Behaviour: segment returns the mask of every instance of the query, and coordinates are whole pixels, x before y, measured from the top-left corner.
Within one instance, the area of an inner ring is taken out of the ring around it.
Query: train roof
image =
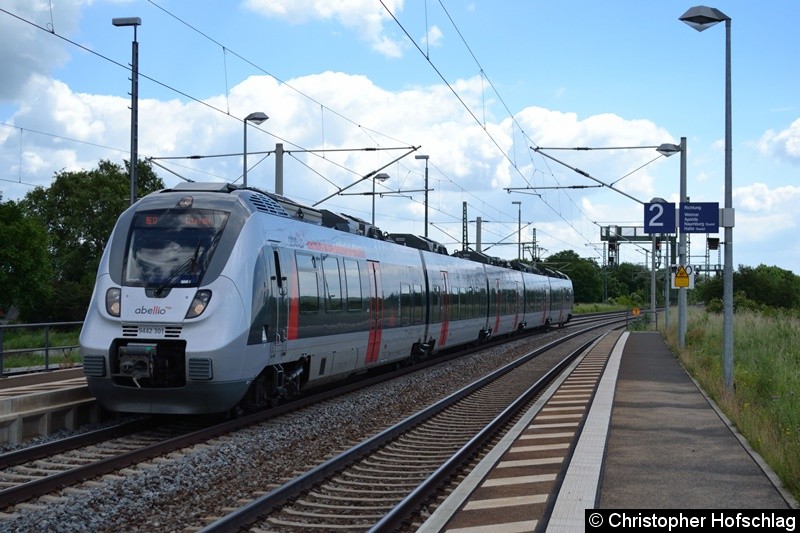
[[[228,183],[218,182],[183,182],[170,189],[162,190],[158,193],[175,192],[207,192],[229,194],[236,192],[242,193],[249,192],[248,198],[255,210],[282,217],[290,218],[312,224],[367,237],[391,242],[399,245],[439,254],[448,255],[447,248],[443,245],[426,237],[405,233],[384,233],[376,226],[357,217],[343,213],[335,213],[326,209],[320,209],[300,204],[284,196],[252,187],[238,187]],[[452,256],[477,262],[560,279],[570,279],[565,274],[545,267],[532,265],[516,260],[509,261],[469,249],[452,252]]]
[[[388,235],[389,239],[397,244],[414,248],[440,254],[448,255],[447,248],[443,245],[426,237],[405,233],[392,233]]]

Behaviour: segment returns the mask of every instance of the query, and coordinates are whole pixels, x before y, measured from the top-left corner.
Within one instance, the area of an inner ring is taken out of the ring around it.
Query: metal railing
[[[5,357],[11,355],[17,355],[27,353],[41,353],[44,357],[44,364],[42,370],[47,371],[56,368],[60,368],[60,364],[51,366],[50,361],[50,351],[61,350],[66,354],[68,350],[78,349],[79,345],[73,345],[63,346],[50,344],[50,335],[51,329],[82,326],[83,321],[76,321],[74,322],[59,322],[24,324],[16,324],[0,325],[0,376],[5,375]],[[44,347],[38,347],[6,349],[4,347],[5,334],[7,330],[16,329],[26,329],[44,329]]]

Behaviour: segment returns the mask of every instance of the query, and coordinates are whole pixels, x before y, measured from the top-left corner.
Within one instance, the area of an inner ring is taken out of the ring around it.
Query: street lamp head
[[[117,27],[126,26],[137,26],[141,25],[141,17],[120,17],[118,18],[112,18],[112,24]]]
[[[429,156],[427,155],[417,155],[416,154],[415,159],[420,160],[428,160],[429,158]]]
[[[666,157],[668,157],[677,153],[680,153],[682,150],[681,146],[675,144],[669,143],[663,143],[656,148],[659,153]]]
[[[265,113],[261,112],[254,112],[247,116],[244,120],[246,122],[251,122],[257,125],[262,123],[269,118]]]
[[[520,201],[512,201],[512,204],[517,205],[521,205],[522,202]]]
[[[383,182],[389,179],[391,177],[386,173],[378,173],[380,174],[376,174],[374,177],[375,180],[378,180]]]
[[[705,6],[695,6],[686,11],[679,19],[698,31],[702,31],[720,22],[730,20],[730,18],[718,9]]]

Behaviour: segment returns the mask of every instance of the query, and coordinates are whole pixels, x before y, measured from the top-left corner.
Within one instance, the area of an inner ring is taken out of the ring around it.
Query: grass
[[[800,319],[773,312],[766,313],[751,311],[737,312],[734,317],[734,389],[729,391],[724,385],[722,375],[722,315],[708,312],[698,308],[689,308],[687,316],[686,348],[682,350],[678,347],[676,327],[673,323],[666,336],[667,341],[684,366],[776,473],[785,487],[796,499],[800,500]]]
[[[573,310],[573,314],[580,314],[604,312],[621,311],[629,308],[623,305],[600,303],[593,303],[589,304],[579,303],[575,303]]]
[[[81,361],[78,349],[59,349],[53,347],[70,346],[78,346],[79,327],[62,329],[50,329],[46,343],[44,328],[7,329],[3,331],[3,350],[32,349],[37,351],[9,355],[3,354],[3,366],[5,370],[16,368],[22,368],[40,366],[45,364],[44,346],[49,345],[49,366],[70,367]]]

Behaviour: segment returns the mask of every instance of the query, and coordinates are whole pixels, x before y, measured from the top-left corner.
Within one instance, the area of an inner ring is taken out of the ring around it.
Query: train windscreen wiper
[[[195,250],[193,256],[186,261],[174,270],[159,287],[154,290],[154,296],[161,296],[166,288],[171,285],[179,277],[186,273],[194,273],[196,268],[201,242],[198,238],[198,242]]]

